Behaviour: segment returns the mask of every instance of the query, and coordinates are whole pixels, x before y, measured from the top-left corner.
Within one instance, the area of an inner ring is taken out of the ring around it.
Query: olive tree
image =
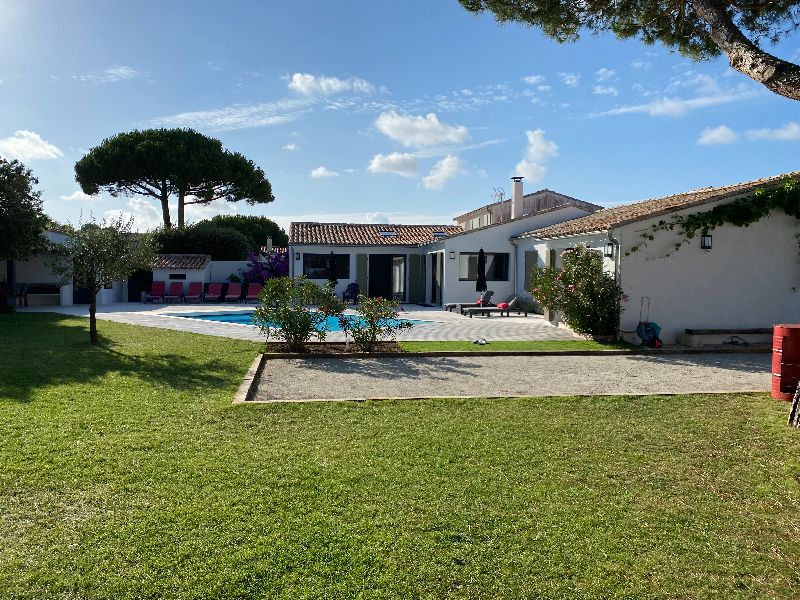
[[[50,260],[51,269],[66,282],[88,289],[90,295],[89,332],[91,343],[98,343],[96,316],[97,295],[106,286],[118,281],[126,280],[138,269],[151,269],[155,259],[152,236],[148,235],[136,235],[132,233],[133,218],[127,219],[121,217],[97,222],[93,219],[83,224],[72,233],[66,242],[51,244],[51,251],[53,256]]]

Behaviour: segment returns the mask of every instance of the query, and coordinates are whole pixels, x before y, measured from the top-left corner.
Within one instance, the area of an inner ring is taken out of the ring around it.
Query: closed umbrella
[[[333,251],[330,254],[328,266],[328,280],[335,285],[338,281],[336,276],[336,272],[335,255]]]
[[[481,248],[478,253],[477,268],[476,291],[479,292],[483,292],[487,291],[486,270],[486,257],[483,249]]]

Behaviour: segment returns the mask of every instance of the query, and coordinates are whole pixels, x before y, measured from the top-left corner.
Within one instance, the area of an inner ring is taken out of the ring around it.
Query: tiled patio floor
[[[406,311],[401,314],[404,318],[429,321],[401,334],[398,339],[409,341],[437,340],[441,341],[458,340],[471,341],[478,338],[497,341],[504,340],[572,340],[577,338],[569,329],[551,326],[539,315],[501,317],[497,316],[469,318],[437,308],[428,308],[412,305],[405,305]],[[204,313],[211,314],[232,311],[240,311],[254,305],[230,304],[226,305],[210,304],[203,305],[118,303],[98,307],[97,318],[111,321],[240,339],[262,341],[266,338],[257,330],[250,326],[192,319],[191,314]],[[53,312],[75,316],[88,317],[88,305],[33,307],[19,310],[26,312]],[[326,341],[343,341],[345,335],[341,332],[330,332]]]

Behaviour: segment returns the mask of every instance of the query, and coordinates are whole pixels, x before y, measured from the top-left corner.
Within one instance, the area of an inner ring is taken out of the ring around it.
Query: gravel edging
[[[248,402],[252,402],[260,379],[266,363],[264,354],[258,354],[249,367],[247,372],[234,397],[233,404],[242,404]]]

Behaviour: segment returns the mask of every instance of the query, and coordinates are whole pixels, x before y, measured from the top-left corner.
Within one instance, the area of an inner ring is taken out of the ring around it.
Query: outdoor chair
[[[494,306],[492,299],[494,292],[493,290],[487,290],[480,295],[473,303],[462,303],[446,304],[445,307],[448,311],[452,311],[453,308],[457,308],[463,315],[466,307],[477,307]]]
[[[186,302],[198,301],[196,302],[201,302],[203,293],[203,282],[190,282],[189,284],[188,293],[183,297]]]
[[[221,283],[209,283],[208,291],[205,295],[204,300],[206,302],[219,302],[222,297],[222,287],[223,287]]]
[[[145,296],[145,302],[153,302],[157,300],[163,303],[165,292],[165,282],[159,281],[153,281],[151,287],[151,293]]]
[[[247,289],[245,300],[246,301],[254,300],[258,302],[260,298],[261,288],[262,288],[261,284],[253,283],[249,283]]]
[[[169,289],[169,293],[163,296],[164,302],[171,301],[169,302],[182,300],[183,294],[183,282],[172,282]]]
[[[517,315],[522,314],[526,317],[529,315],[527,309],[520,306],[518,299],[515,296],[509,303],[500,303],[496,306],[490,306],[470,307],[463,309],[463,314],[471,318],[475,315],[482,315],[488,318],[493,314],[509,317],[511,312],[515,312]]]
[[[350,301],[354,304],[358,303],[359,287],[358,283],[350,283],[345,290],[342,295],[342,301]]]
[[[242,293],[242,288],[241,283],[231,282],[228,287],[227,293],[224,298],[224,302],[236,302],[240,301]]]

